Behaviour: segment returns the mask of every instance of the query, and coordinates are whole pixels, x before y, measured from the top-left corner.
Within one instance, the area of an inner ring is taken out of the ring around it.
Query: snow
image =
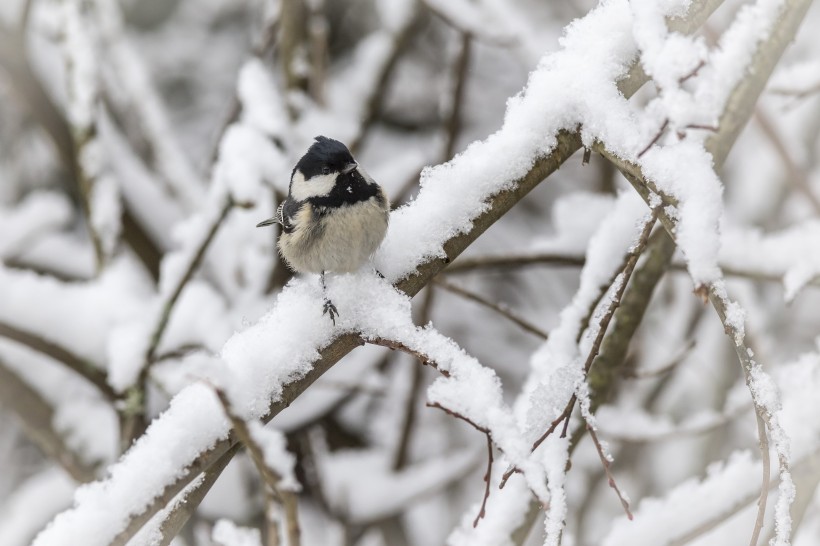
[[[333,508],[354,523],[364,524],[384,519],[401,511],[408,505],[444,487],[452,480],[458,479],[475,466],[479,459],[474,450],[464,450],[411,465],[396,472],[391,467],[392,455],[384,451],[345,450],[323,455],[318,462],[323,481],[323,492]]]
[[[92,189],[90,201],[91,215],[90,221],[95,231],[100,237],[103,253],[107,256],[113,255],[120,235],[122,210],[118,187],[113,177],[104,175],[97,178]]]
[[[481,521],[479,526],[474,527],[473,523],[480,504],[476,503],[465,512],[459,526],[454,529],[447,540],[447,546],[514,546],[510,538],[513,533],[524,521],[528,506],[531,500],[531,495],[523,480],[512,480],[499,490],[497,484],[501,475],[506,469],[503,463],[496,462],[492,473],[494,479],[491,485],[491,494],[487,503],[486,515]]]
[[[28,544],[45,523],[58,512],[70,506],[75,484],[62,470],[51,468],[28,478],[0,507],[0,543],[6,546],[24,546]]]
[[[299,492],[301,487],[294,473],[296,462],[295,456],[287,451],[287,441],[284,435],[279,431],[263,425],[258,421],[252,421],[248,423],[249,434],[260,447],[264,455],[264,463],[269,468],[280,478],[276,486],[282,490]]]
[[[70,204],[64,195],[53,192],[33,192],[26,197],[11,210],[0,206],[0,233],[4,234],[0,241],[0,257],[9,258],[19,254],[45,233],[65,226],[71,221],[71,211]]]
[[[201,197],[204,186],[174,135],[174,129],[165,108],[163,101],[151,79],[148,68],[129,39],[118,2],[96,1],[93,8],[99,24],[101,41],[105,43],[109,60],[117,81],[122,86],[121,93],[128,106],[138,112],[137,117],[150,142],[153,159],[165,183],[176,197],[175,201],[187,210],[192,210],[201,203]],[[106,91],[112,92],[111,85]]]
[[[534,252],[547,252],[564,253],[572,255],[582,255],[586,250],[590,240],[598,228],[600,220],[610,212],[615,201],[612,196],[598,193],[574,192],[559,197],[552,206],[551,216],[555,233],[547,237],[537,237],[533,239],[530,250]],[[584,215],[578,212],[584,210]]]
[[[738,227],[725,227],[720,255],[722,264],[727,268],[745,269],[784,278],[784,299],[790,303],[807,284],[820,275],[820,254],[816,253],[817,242],[820,238],[820,222],[813,220],[806,221],[776,232],[765,233],[758,229],[745,229]]]
[[[261,532],[257,529],[240,527],[229,520],[221,519],[214,525],[212,536],[213,540],[220,546],[261,546]]]
[[[95,281],[75,283],[58,281],[51,277],[0,267],[0,300],[3,304],[0,308],[0,320],[60,345],[101,368],[105,360],[107,334],[119,323],[128,320],[144,311],[142,299],[149,292],[144,278],[132,268],[127,259],[115,259]]]
[[[751,478],[760,475],[760,463],[754,460],[749,451],[740,451],[732,454],[726,462],[710,465],[705,479],[701,481],[694,479],[688,480],[674,488],[663,500],[646,498],[641,501],[634,513],[634,520],[630,521],[625,516],[618,518],[601,546],[629,545],[634,546],[667,544],[685,535],[688,531],[716,518],[721,514],[734,509],[736,503],[743,499],[753,497],[759,492],[760,481]]]
[[[68,114],[71,125],[82,131],[87,131],[93,124],[97,93],[98,66],[96,60],[96,54],[93,42],[93,33],[89,32],[80,0],[69,0],[61,5],[62,26],[66,60],[69,95],[69,107]]]
[[[720,275],[717,259],[720,248],[719,225],[723,210],[722,199],[722,185],[713,169],[711,156],[706,152],[701,144],[688,140],[659,148],[654,146],[642,157],[643,174],[656,181],[663,191],[677,199],[676,214],[672,215],[676,220],[675,239],[684,254],[690,274],[696,287],[708,284],[718,279]]]

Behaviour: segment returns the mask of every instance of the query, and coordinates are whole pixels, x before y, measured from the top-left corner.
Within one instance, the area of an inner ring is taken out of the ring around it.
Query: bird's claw
[[[331,300],[325,298],[323,308],[323,314],[329,314],[329,315],[334,326],[335,326],[335,318],[339,316],[339,312]]]

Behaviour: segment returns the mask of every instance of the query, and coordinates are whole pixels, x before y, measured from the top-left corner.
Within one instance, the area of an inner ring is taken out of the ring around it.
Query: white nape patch
[[[303,173],[297,169],[293,175],[290,188],[290,196],[297,201],[303,201],[309,198],[324,196],[328,195],[335,185],[338,173],[333,173],[325,175],[318,175],[314,176],[308,180],[305,180]]]

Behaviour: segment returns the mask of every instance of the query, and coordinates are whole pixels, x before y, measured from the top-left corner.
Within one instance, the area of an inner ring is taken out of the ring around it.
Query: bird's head
[[[317,197],[326,195],[332,190],[340,175],[347,175],[354,171],[358,166],[348,148],[342,143],[336,140],[322,136],[316,136],[315,141],[296,165],[292,174],[290,185],[290,196],[298,201],[302,201],[311,197]]]

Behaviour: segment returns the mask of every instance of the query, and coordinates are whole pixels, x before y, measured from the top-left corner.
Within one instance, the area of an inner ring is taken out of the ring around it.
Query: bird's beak
[[[358,166],[358,163],[354,162],[352,162],[344,167],[341,172],[344,174],[348,174],[355,170]]]
[[[263,227],[275,224],[277,223],[277,221],[276,216],[272,218],[268,219],[261,222],[256,225],[256,227]]]

